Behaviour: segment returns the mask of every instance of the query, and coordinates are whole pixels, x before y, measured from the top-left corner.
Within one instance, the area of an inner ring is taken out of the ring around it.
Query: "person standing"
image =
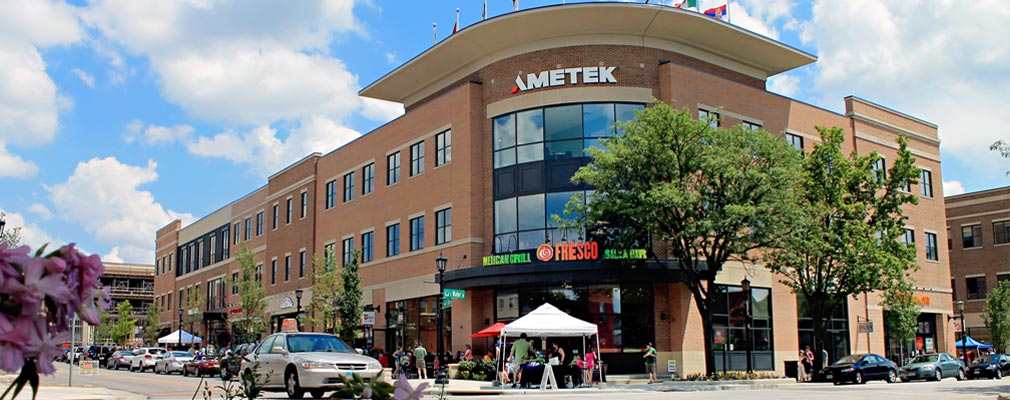
[[[509,356],[512,358],[513,374],[513,379],[512,388],[516,387],[519,382],[519,376],[522,370],[523,359],[527,357],[531,349],[531,346],[527,339],[527,333],[522,333],[519,339],[514,342]]]
[[[644,351],[643,357],[645,361],[645,366],[646,372],[649,376],[649,384],[653,384],[656,380],[656,361],[657,353],[656,349],[652,345],[652,343],[647,343],[645,353]]]
[[[801,348],[799,351],[799,358],[797,370],[797,378],[799,382],[807,382],[807,371],[809,362],[806,356],[806,352]]]
[[[428,379],[426,372],[426,366],[425,357],[427,356],[427,352],[423,345],[418,341],[414,350],[415,362],[418,371],[418,375],[419,379]]]

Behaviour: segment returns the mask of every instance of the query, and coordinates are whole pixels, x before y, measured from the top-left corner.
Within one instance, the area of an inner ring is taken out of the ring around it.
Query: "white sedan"
[[[377,359],[361,355],[334,335],[317,333],[282,332],[266,337],[255,351],[247,355],[241,364],[243,373],[253,374],[254,366],[258,366],[259,380],[264,391],[285,391],[289,398],[301,399],[307,390],[315,398],[322,398],[326,391],[335,390],[342,386],[341,376],[349,377],[353,374],[359,375],[367,381],[377,378],[383,370]]]
[[[188,362],[193,360],[193,356],[187,352],[179,351],[169,351],[162,355],[162,357],[155,362],[154,373],[169,374],[179,371],[180,375],[183,371],[183,366]]]
[[[165,348],[148,348],[141,348],[134,351],[134,356],[131,361],[130,371],[144,372],[147,369],[153,369],[156,361],[161,355],[167,351]]]

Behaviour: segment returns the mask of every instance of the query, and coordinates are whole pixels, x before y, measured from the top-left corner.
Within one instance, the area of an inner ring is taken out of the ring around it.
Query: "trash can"
[[[784,361],[785,373],[786,377],[797,379],[798,377],[798,361]]]

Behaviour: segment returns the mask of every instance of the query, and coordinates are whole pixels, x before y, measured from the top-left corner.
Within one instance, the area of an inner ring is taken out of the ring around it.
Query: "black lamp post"
[[[750,308],[751,298],[751,282],[746,277],[740,282],[745,296],[745,337],[747,341],[746,348],[746,372],[749,374],[753,372],[752,365],[752,355],[753,339],[751,335],[750,324],[751,326],[751,312]]]
[[[961,358],[963,362],[967,365],[966,351],[967,342],[966,344],[966,329],[964,319],[964,301],[959,300],[955,302],[956,309],[960,312],[958,317],[952,316],[947,317],[948,321],[952,319],[960,319],[961,327],[961,339],[962,345]]]
[[[446,268],[447,260],[441,253],[436,260],[436,265],[439,273],[438,277],[439,289],[437,305],[437,323],[438,327],[437,334],[437,355],[439,362],[439,367],[436,373],[435,385],[449,383],[445,362],[444,353],[444,332],[445,328],[444,317],[444,273]]]
[[[0,218],[0,238],[2,238],[2,237],[6,223],[6,221],[2,218]]]
[[[303,288],[298,288],[294,291],[296,299],[296,326],[298,326],[300,331],[301,304],[301,300],[303,295]]]
[[[180,307],[178,311],[179,320],[178,327],[178,333],[179,337],[178,342],[178,346],[181,350],[182,346],[183,324],[182,317],[183,319],[184,308]]]

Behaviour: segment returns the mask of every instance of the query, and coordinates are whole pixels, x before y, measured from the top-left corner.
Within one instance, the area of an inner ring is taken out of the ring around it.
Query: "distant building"
[[[988,294],[1000,282],[1010,280],[1010,185],[999,188],[955,195],[946,197],[946,214],[950,255],[951,283],[954,293],[953,301],[965,301],[965,333],[975,339],[990,343],[991,335],[983,321],[981,312]]]
[[[120,318],[116,312],[117,306],[124,301],[129,301],[133,309],[131,318],[138,320],[137,329],[127,344],[140,345],[142,340],[140,336],[148,308],[153,304],[154,294],[154,265],[146,264],[134,264],[103,262],[105,266],[105,273],[99,278],[104,287],[109,287],[112,300],[108,317],[110,323]],[[85,323],[83,329],[80,329],[81,323],[78,319],[78,328],[74,343],[83,343],[83,345],[111,343],[111,338],[106,337],[100,338],[95,336],[96,332],[95,327]]]

